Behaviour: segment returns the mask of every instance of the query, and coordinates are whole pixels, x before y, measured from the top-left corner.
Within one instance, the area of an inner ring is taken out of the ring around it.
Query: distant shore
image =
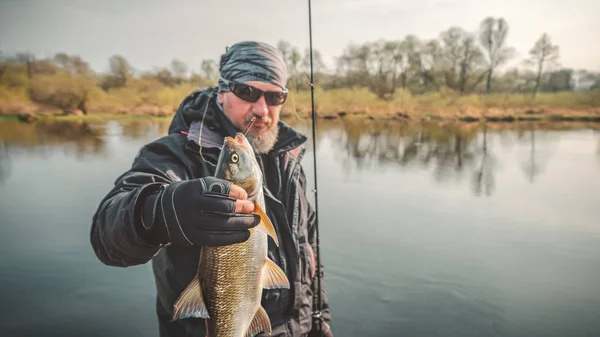
[[[465,111],[446,111],[442,113],[428,112],[406,112],[386,113],[366,111],[349,113],[344,111],[337,112],[317,113],[317,119],[330,120],[369,120],[420,121],[447,121],[470,122],[484,121],[495,122],[534,121],[558,122],[571,121],[594,122],[600,122],[600,109],[578,110],[556,109],[551,108],[529,109],[525,108],[519,109],[490,109],[486,111],[469,108]],[[137,113],[93,113],[85,115],[80,113],[66,114],[56,111],[43,111],[36,113],[0,113],[0,119],[11,119],[29,123],[40,120],[75,121],[80,120],[84,121],[105,120],[136,119],[169,120],[173,117],[173,113],[156,114],[152,113],[143,114]],[[299,118],[304,119],[311,118],[311,114],[300,114],[282,113],[280,118],[285,119]]]
[[[575,121],[600,122],[600,90],[588,92],[542,93],[534,98],[530,95],[522,94],[459,95],[452,93],[434,93],[421,95],[397,94],[393,100],[387,101],[375,98],[366,89],[319,90],[315,91],[315,108],[318,119],[408,120],[412,121],[431,120],[472,122],[477,121],[507,122],[520,121]],[[101,100],[91,101],[85,114],[80,110],[64,111],[42,106],[25,99],[0,100],[0,116],[30,122],[41,119],[80,120],[138,118],[150,118],[171,119],[184,94],[183,93],[161,105],[141,104],[130,106]],[[292,92],[282,110],[282,118],[311,118],[310,91]]]

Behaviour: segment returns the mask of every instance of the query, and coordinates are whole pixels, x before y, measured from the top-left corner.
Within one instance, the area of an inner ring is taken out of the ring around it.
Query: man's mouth
[[[252,127],[250,128],[262,128],[271,124],[261,118],[257,118],[253,123],[251,120],[246,123],[252,123]]]

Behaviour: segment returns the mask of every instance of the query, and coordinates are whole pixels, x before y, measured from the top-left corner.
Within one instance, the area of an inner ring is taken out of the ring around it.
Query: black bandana
[[[228,81],[244,82],[253,81],[258,81],[265,82],[277,85],[284,89],[287,82],[287,71],[285,63],[279,51],[266,43],[248,41],[238,43],[230,47],[226,48],[226,52],[221,57],[219,68],[220,76],[218,83],[220,92],[229,91],[228,85]]]

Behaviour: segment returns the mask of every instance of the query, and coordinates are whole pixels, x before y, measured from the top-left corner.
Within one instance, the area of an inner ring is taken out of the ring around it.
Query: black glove
[[[320,336],[318,328],[317,323],[313,321],[311,330],[308,334],[307,337],[333,337],[333,334],[328,323],[325,320],[321,321],[321,336]]]
[[[249,229],[259,224],[260,218],[257,214],[235,213],[235,198],[229,197],[231,182],[213,177],[202,178],[182,181],[162,186],[158,193],[150,196],[146,199],[142,216],[142,224],[146,231],[145,238],[150,237],[150,243],[163,244],[169,242],[174,245],[190,246],[194,245],[205,246],[223,246],[246,241],[250,235]]]

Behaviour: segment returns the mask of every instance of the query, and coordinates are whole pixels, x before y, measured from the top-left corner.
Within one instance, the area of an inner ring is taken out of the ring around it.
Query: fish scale
[[[243,336],[253,317],[256,310],[254,303],[260,302],[261,292],[256,292],[255,285],[259,283],[263,264],[266,254],[260,257],[260,253],[264,251],[267,243],[267,236],[253,229],[250,237],[245,243],[217,248],[211,247],[202,247],[206,252],[206,258],[201,260],[200,269],[204,271],[202,275],[203,283],[202,292],[205,297],[205,303],[208,309],[208,313],[212,319],[208,321],[208,330],[214,332],[216,336]],[[215,324],[221,319],[233,323],[225,326]]]
[[[243,134],[238,133],[235,138],[226,137],[218,161],[215,176],[229,181],[243,188],[247,193],[255,208],[254,213],[259,215],[261,220],[257,226],[251,229],[249,238],[244,242],[225,246],[211,247],[201,247],[197,275],[182,293],[174,306],[173,320],[193,317],[206,319],[207,337],[250,337],[262,332],[271,333],[270,319],[261,304],[262,289],[286,288],[290,287],[287,277],[281,268],[268,258],[268,235],[274,240],[275,244],[279,244],[275,230],[265,211],[265,205],[262,187],[262,174],[251,146]]]

